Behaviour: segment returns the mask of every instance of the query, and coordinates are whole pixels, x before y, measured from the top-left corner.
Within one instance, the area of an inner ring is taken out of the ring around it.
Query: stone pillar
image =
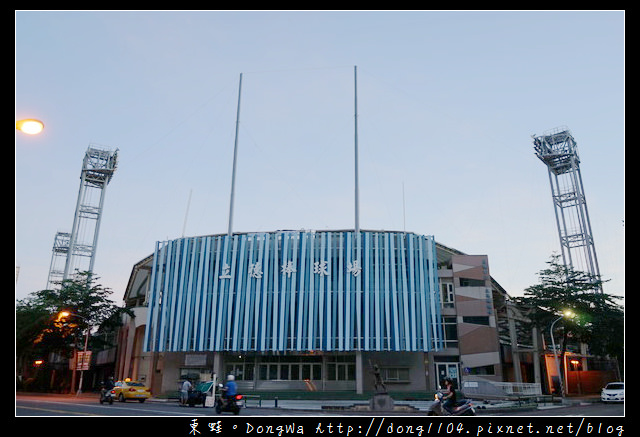
[[[390,411],[394,410],[394,400],[386,393],[376,393],[370,400],[369,406],[371,411]]]
[[[356,354],[356,394],[363,394],[364,386],[363,373],[364,375],[362,351],[357,351]]]

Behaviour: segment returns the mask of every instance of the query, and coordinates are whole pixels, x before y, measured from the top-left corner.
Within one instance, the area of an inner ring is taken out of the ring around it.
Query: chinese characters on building
[[[317,261],[313,263],[313,274],[321,276],[330,276],[328,261]],[[249,264],[248,275],[253,278],[258,279],[263,277],[262,264],[259,262]],[[280,272],[290,278],[292,274],[298,272],[293,261],[286,261],[282,264]],[[355,261],[347,263],[347,273],[355,277],[359,276],[362,270],[359,260],[355,260]],[[219,279],[231,279],[231,268],[226,262],[222,268],[221,274],[219,275]]]

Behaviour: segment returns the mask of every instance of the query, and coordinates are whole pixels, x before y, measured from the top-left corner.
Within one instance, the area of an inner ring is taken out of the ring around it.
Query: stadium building
[[[377,365],[389,391],[418,391],[435,389],[446,375],[460,382],[462,375],[477,375],[497,382],[504,379],[493,294],[503,291],[490,276],[487,255],[467,255],[435,242],[434,237],[405,232],[340,230],[334,231],[281,231],[261,233],[240,233],[183,238],[157,243],[154,253],[134,265],[125,295],[125,304],[136,316],[126,319],[120,334],[116,376],[144,380],[155,394],[175,391],[182,379],[210,380],[214,375],[234,374],[242,391],[312,390],[325,391],[345,390],[360,393],[374,390],[373,365]]]
[[[469,256],[437,244],[433,237],[404,232],[359,230],[357,67],[354,67],[354,139],[355,225],[353,230],[321,231],[283,231],[256,233],[234,233],[232,229],[242,77],[240,73],[228,230],[227,234],[184,238],[157,243],[154,253],[134,266],[125,295],[125,305],[134,311],[135,317],[127,319],[120,332],[116,376],[144,380],[156,394],[175,390],[184,378],[206,380],[234,373],[241,391],[280,390],[344,390],[362,393],[373,389],[372,367],[377,366],[390,391],[433,390],[446,375],[460,382],[461,372],[503,380],[496,316],[493,304],[493,286],[486,256]]]

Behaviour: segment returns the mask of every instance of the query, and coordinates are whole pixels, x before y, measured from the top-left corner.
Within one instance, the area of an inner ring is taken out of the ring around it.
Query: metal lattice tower
[[[57,232],[55,236],[53,245],[52,256],[48,278],[47,289],[53,289],[56,283],[57,283],[63,279],[65,266],[69,247],[69,242],[71,234],[67,232]]]
[[[112,150],[90,144],[85,154],[80,178],[81,180],[71,233],[58,232],[55,238],[49,276],[48,288],[52,288],[54,281],[68,279],[77,272],[86,271],[93,272],[96,251],[106,189],[117,167],[117,155],[118,149]],[[64,265],[61,269],[60,259],[64,259]]]
[[[578,271],[587,272],[595,278],[600,279],[599,269],[579,165],[580,161],[577,150],[577,145],[569,130],[565,127],[560,127],[544,133],[541,137],[532,135],[536,156],[547,165],[555,212],[564,265]]]

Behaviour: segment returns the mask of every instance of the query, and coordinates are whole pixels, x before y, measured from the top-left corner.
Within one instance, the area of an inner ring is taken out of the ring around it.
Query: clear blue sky
[[[415,11],[327,12],[237,11],[16,11],[15,118],[40,118],[47,125],[41,136],[29,137],[15,131],[15,260],[20,272],[16,285],[16,299],[46,286],[55,232],[71,230],[84,152],[91,143],[119,149],[120,162],[107,193],[94,271],[120,302],[133,264],[152,253],[156,241],[188,236],[226,233],[227,225],[239,74],[243,74],[234,231],[272,231],[280,229],[345,229],[354,227],[353,186],[353,66],[358,65],[358,109],[361,202],[360,223],[363,229],[404,230],[434,236],[438,242],[470,254],[488,254],[492,276],[513,296],[537,282],[537,274],[559,247],[547,171],[534,154],[531,136],[565,124],[578,142],[583,178],[598,256],[606,292],[624,296],[624,11],[470,12]]]

